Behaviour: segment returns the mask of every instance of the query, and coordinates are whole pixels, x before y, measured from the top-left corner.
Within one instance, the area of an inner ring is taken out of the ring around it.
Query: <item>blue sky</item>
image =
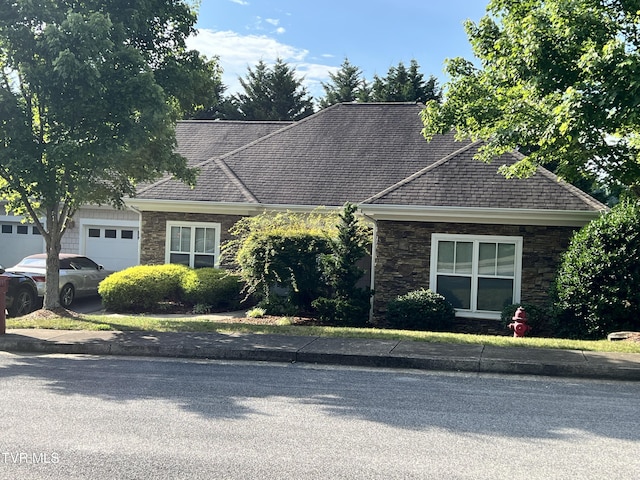
[[[402,61],[407,67],[413,58],[418,62],[425,77],[435,75],[442,85],[447,79],[443,73],[444,59],[459,56],[472,59],[472,52],[462,24],[467,19],[478,21],[485,12],[486,2],[482,0],[324,0],[320,2],[305,0],[202,0],[199,11],[198,35],[190,39],[188,45],[209,57],[217,55],[224,70],[223,81],[228,87],[227,93],[234,93],[239,88],[238,77],[246,77],[247,67],[254,68],[259,59],[270,65],[279,57],[296,70],[313,97],[324,96],[321,83],[330,81],[328,73],[337,71],[345,58],[362,70],[365,78],[370,81],[374,75],[386,76],[388,69]]]

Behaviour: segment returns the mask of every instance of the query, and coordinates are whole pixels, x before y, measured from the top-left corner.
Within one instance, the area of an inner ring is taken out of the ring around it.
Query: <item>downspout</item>
[[[359,205],[359,210],[361,215],[369,220],[373,225],[373,238],[371,252],[370,280],[370,288],[373,293],[370,298],[369,323],[373,324],[374,305],[375,288],[375,269],[377,250],[377,221],[372,217],[368,215],[363,212],[361,207]]]
[[[138,230],[137,255],[138,266],[139,264],[140,266],[141,252],[141,243],[142,229],[142,225],[141,221],[142,219],[142,215],[141,211],[137,208],[133,206],[127,204],[127,208],[137,213],[138,215],[138,223],[139,221]]]

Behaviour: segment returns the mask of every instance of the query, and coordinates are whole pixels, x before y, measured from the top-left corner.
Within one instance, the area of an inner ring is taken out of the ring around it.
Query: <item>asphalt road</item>
[[[638,418],[640,391],[639,383],[552,380],[544,378],[428,374],[411,371],[327,368],[292,365],[114,357],[14,355],[2,353],[0,357],[1,424],[0,447],[0,478],[5,479],[135,479],[473,479],[633,479],[640,473]]]

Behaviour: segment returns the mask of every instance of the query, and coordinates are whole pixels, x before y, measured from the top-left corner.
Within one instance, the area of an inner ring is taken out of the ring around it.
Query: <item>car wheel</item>
[[[20,288],[14,298],[12,305],[10,309],[8,309],[9,316],[14,317],[25,315],[34,311],[36,298],[34,293],[31,289],[24,287],[26,288]]]
[[[62,289],[60,295],[60,302],[62,307],[67,308],[71,305],[74,299],[75,293],[73,285],[67,283]]]

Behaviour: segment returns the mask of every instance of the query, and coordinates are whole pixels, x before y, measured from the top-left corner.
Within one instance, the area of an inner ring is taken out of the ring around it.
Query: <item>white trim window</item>
[[[193,268],[212,267],[219,267],[220,245],[220,224],[216,223],[182,222],[167,222],[166,233],[165,262],[186,265]]]
[[[522,237],[481,236],[467,235],[433,234],[432,241],[430,267],[430,289],[443,295],[455,307],[457,315],[466,317],[489,318],[500,318],[500,313],[505,306],[520,302],[522,258]]]

